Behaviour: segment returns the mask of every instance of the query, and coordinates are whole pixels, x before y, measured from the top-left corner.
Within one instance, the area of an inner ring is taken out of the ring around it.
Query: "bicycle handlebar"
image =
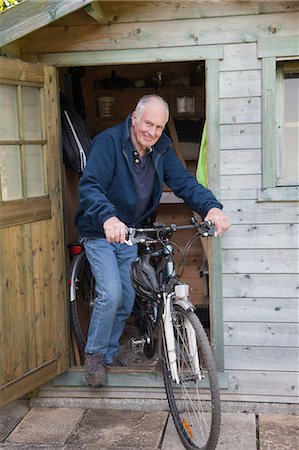
[[[167,225],[160,223],[154,222],[153,227],[139,228],[128,228],[127,238],[126,242],[129,246],[137,243],[154,242],[165,241],[169,237],[175,232],[179,230],[183,230],[196,228],[197,232],[195,233],[203,237],[213,236],[212,237],[217,236],[217,230],[213,223],[209,221],[197,222],[196,218],[192,217],[190,221],[192,223],[189,225],[179,225],[173,224]]]

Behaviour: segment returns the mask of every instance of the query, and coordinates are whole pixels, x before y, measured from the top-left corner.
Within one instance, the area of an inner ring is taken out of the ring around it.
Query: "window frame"
[[[279,59],[275,56],[267,56],[262,58],[262,188],[258,190],[258,201],[299,201],[299,187],[296,185],[281,186],[278,181],[278,156],[280,151],[282,151],[282,140],[281,127],[282,113],[281,109],[282,87],[279,83],[279,76],[277,70],[277,62]],[[273,124],[275,124],[274,129],[273,133]]]
[[[295,72],[299,74],[299,61],[291,62],[284,61],[283,63],[278,61],[276,71],[276,84],[277,92],[276,109],[277,117],[278,135],[277,137],[278,141],[277,145],[276,174],[277,180],[276,182],[277,186],[298,186],[298,179],[285,177],[281,174],[281,170],[282,160],[281,162],[282,153],[284,150],[285,145],[283,133],[284,123],[284,106],[285,100],[284,79],[284,74],[290,72]]]
[[[23,80],[19,80],[16,73],[16,77],[4,79],[0,78],[0,85],[12,85],[17,87],[18,114],[19,130],[22,130],[22,123],[21,112],[22,108],[21,99],[21,86],[39,88],[40,104],[40,109],[42,132],[41,139],[23,139],[22,131],[19,134],[19,139],[15,140],[0,140],[0,145],[17,145],[20,151],[21,167],[22,199],[3,200],[0,196],[0,228],[23,223],[28,223],[40,220],[51,218],[51,202],[49,192],[48,159],[48,141],[45,117],[44,115],[45,99],[45,92],[44,79],[40,80],[40,73],[38,81],[32,81],[27,79]],[[42,145],[43,165],[44,170],[43,177],[43,185],[45,192],[43,196],[27,197],[25,159],[25,145]]]

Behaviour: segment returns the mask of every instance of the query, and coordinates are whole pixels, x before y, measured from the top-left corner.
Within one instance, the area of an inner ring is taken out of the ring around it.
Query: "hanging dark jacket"
[[[81,175],[83,172],[86,162],[90,140],[86,124],[80,115],[69,103],[62,93],[60,93],[61,122],[62,130],[63,161],[66,167],[73,169],[76,172]]]
[[[130,142],[130,128],[131,120],[130,115],[125,122],[108,129],[97,135],[93,140],[90,147],[88,161],[79,185],[80,201],[80,207],[75,219],[75,223],[80,232],[81,236],[100,236],[104,237],[103,224],[107,219],[116,216],[129,227],[139,226],[157,210],[162,193],[164,183],[166,183],[178,197],[182,198],[189,207],[204,217],[211,208],[216,207],[222,209],[222,204],[218,202],[212,192],[198,183],[196,179],[182,164],[175,154],[170,140],[164,132],[152,149],[152,156],[155,169],[155,178],[152,199],[147,211],[136,222],[135,215],[137,200],[137,194],[134,179],[133,169],[129,160],[132,149]]]

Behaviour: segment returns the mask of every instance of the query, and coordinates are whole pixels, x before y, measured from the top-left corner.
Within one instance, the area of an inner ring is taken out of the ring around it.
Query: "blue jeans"
[[[104,238],[90,239],[85,237],[84,242],[84,248],[93,274],[96,282],[96,297],[89,327],[87,342],[85,349],[85,353],[104,355],[107,364],[111,363],[114,357],[119,352],[120,346],[120,340],[126,321],[130,315],[134,305],[135,293],[131,283],[130,272],[132,263],[137,259],[137,245],[129,246],[126,244],[110,243]]]

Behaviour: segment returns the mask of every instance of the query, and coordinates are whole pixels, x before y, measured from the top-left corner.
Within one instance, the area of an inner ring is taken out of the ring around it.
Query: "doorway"
[[[175,143],[175,150],[190,172],[195,175],[205,117],[205,61],[198,62],[162,63],[98,66],[59,69],[61,91],[75,106],[84,117],[91,138],[103,130],[124,120],[133,109],[141,96],[150,93],[157,93],[165,98],[169,105],[172,120],[166,131]],[[203,242],[197,241],[190,250],[181,280],[190,284],[192,302],[208,333],[210,329],[208,266],[207,248]],[[79,203],[78,192],[79,175],[66,166],[65,171],[66,227],[67,243],[72,242],[78,238],[78,233],[73,224],[74,216]],[[194,213],[178,199],[165,188],[157,214],[157,221],[167,223],[185,224]],[[147,368],[155,364],[155,359],[147,360],[142,353],[131,351],[130,338],[138,334],[133,313],[123,333],[121,355],[129,366],[143,366]],[[182,245],[190,239],[192,232],[185,231],[174,237],[178,244]],[[74,364],[81,364],[83,360],[82,355],[74,359]],[[75,104],[82,94],[82,102]],[[76,72],[78,84],[74,83]]]

